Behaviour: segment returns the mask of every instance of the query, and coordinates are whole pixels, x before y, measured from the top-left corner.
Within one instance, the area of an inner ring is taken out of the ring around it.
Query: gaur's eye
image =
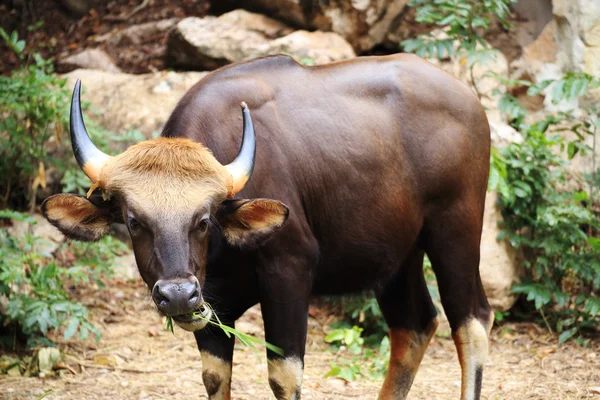
[[[141,225],[140,224],[135,218],[129,218],[128,221],[128,225],[130,229],[134,230],[140,228]]]
[[[199,231],[204,232],[207,230],[208,226],[209,219],[208,218],[204,218],[198,223],[197,228]]]

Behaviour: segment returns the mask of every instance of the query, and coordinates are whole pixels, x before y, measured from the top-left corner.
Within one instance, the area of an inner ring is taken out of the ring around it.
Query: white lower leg
[[[205,351],[201,351],[202,363],[202,377],[208,396],[210,400],[230,400],[231,398],[230,390],[231,378],[231,369],[232,367],[230,363]]]
[[[398,399],[402,399],[406,398],[425,352],[427,347],[437,328],[439,321],[436,316],[430,323],[424,332],[419,332],[403,329],[390,329],[389,333],[391,344],[391,349],[390,360],[386,377],[378,398],[379,400]]]
[[[298,357],[291,357],[289,358],[278,359],[269,361],[268,369],[269,373],[269,384],[277,400],[299,400],[303,373],[303,363]]]
[[[485,327],[479,319],[473,318],[464,323],[453,335],[453,337],[457,350],[462,372],[461,400],[478,400],[480,396],[482,381],[483,366],[487,360],[488,354],[489,331],[491,324]]]

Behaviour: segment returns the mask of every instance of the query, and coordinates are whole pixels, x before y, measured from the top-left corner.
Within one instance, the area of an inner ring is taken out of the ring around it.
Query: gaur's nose
[[[155,283],[152,293],[152,297],[159,310],[168,316],[173,316],[190,313],[197,308],[201,299],[199,281],[193,276],[187,279],[160,280]]]

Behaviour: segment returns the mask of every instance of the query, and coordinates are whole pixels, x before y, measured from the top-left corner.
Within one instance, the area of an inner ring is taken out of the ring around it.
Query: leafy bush
[[[19,58],[29,60],[28,65],[13,72],[10,77],[0,76],[0,148],[2,155],[0,159],[0,176],[8,177],[0,183],[0,210],[9,207],[21,209],[28,208],[32,211],[35,204],[38,187],[46,188],[46,172],[51,166],[63,172],[60,182],[63,192],[74,192],[85,194],[89,185],[89,180],[77,165],[71,153],[69,136],[64,134],[68,128],[68,119],[70,96],[69,90],[66,86],[67,80],[53,74],[53,66],[51,61],[45,60],[37,53],[32,53],[27,57],[25,42],[19,39],[15,31],[10,36],[0,27],[0,35]],[[102,128],[91,119],[87,124],[94,143],[103,151],[110,154],[109,142],[123,142],[127,144],[145,140],[144,136],[138,130],[130,130],[118,136]],[[66,150],[67,158],[55,157],[62,149]],[[81,107],[85,110],[90,108],[90,103],[84,102]]]
[[[514,293],[523,293],[539,312],[550,329],[558,330],[560,343],[576,336],[579,343],[584,340],[580,335],[585,329],[599,326],[600,306],[599,292],[600,286],[599,206],[594,194],[599,181],[595,158],[595,137],[591,147],[588,143],[600,125],[598,109],[585,106],[581,117],[570,111],[543,116],[540,122],[532,123],[527,110],[511,92],[513,88],[524,87],[531,96],[542,94],[549,96],[553,104],[573,100],[600,86],[600,79],[584,73],[570,72],[560,79],[534,83],[491,73],[507,90],[496,90],[493,94],[500,97],[498,106],[524,138],[523,143],[513,143],[503,150],[492,149],[489,188],[499,192],[504,219],[503,230],[499,239],[506,239],[515,247],[523,250],[525,273],[523,282],[514,286]],[[417,7],[417,22],[436,25],[444,28],[445,38],[426,35],[403,42],[404,50],[418,55],[438,58],[459,57],[464,59],[472,74],[474,65],[485,63],[495,51],[481,39],[482,33],[488,30],[493,19],[508,27],[509,4],[514,0],[413,0],[409,4]],[[568,161],[576,156],[592,157],[593,171],[588,175],[587,183],[573,181],[568,172]],[[567,131],[572,139],[567,140],[558,133]]]
[[[512,120],[524,137],[523,143],[513,143],[501,151],[492,168],[490,185],[498,189],[504,218],[500,239],[506,238],[512,246],[523,250],[525,274],[521,283],[514,285],[513,292],[524,294],[539,312],[549,329],[558,331],[561,343],[573,337],[580,343],[586,341],[582,335],[587,329],[599,327],[600,321],[600,205],[593,195],[596,187],[598,171],[593,171],[588,182],[577,182],[568,172],[569,161],[577,155],[595,157],[593,148],[586,144],[586,139],[600,127],[600,119],[593,109],[586,109],[584,117],[576,118],[568,112],[548,116],[540,122],[529,125],[524,124],[525,114]],[[561,80],[529,84],[529,94],[537,94],[541,89],[552,85],[549,95],[553,102],[571,100],[586,92],[588,88],[600,86],[599,80],[588,75],[568,73]],[[569,131],[575,139],[567,140],[557,133]]]
[[[61,256],[53,260],[52,255],[40,251],[41,239],[29,234],[22,238],[10,237],[5,228],[0,226],[0,325],[11,328],[28,339],[28,347],[38,344],[51,344],[47,336],[50,332],[62,330],[65,339],[69,339],[78,333],[79,339],[84,340],[92,333],[99,339],[101,333],[89,321],[89,314],[87,308],[70,298],[70,287],[93,281],[100,282],[100,278],[111,273],[110,267],[116,255],[126,251],[126,245],[110,237],[93,244],[70,242],[63,245],[56,253],[70,252],[76,263],[60,262]],[[32,225],[37,222],[27,215],[12,211],[0,211],[0,218],[12,218]],[[17,335],[0,337],[3,345],[15,347]]]
[[[331,368],[326,375],[326,377],[337,377],[349,381],[354,381],[358,376],[362,376],[374,379],[379,379],[385,374],[390,354],[390,342],[387,336],[382,339],[378,347],[364,347],[365,341],[362,336],[363,329],[357,326],[349,328],[339,328],[333,330],[326,336],[325,341],[331,344],[338,355],[343,355],[349,352],[352,358],[336,358],[336,360],[331,362]]]
[[[597,326],[600,321],[600,242],[600,211],[590,198],[587,191],[567,188],[569,184],[565,161],[557,154],[565,139],[559,136],[547,136],[548,124],[538,123],[525,130],[524,143],[513,143],[501,152],[505,161],[507,189],[500,197],[504,219],[500,238],[507,238],[513,247],[524,249],[525,276],[522,283],[516,284],[513,289],[515,293],[524,293],[540,312],[548,326],[557,330],[560,334],[559,341],[563,342],[585,329]]]
[[[412,7],[417,7],[416,21],[423,24],[436,25],[445,28],[446,38],[437,38],[430,34],[425,34],[413,39],[405,40],[401,44],[405,52],[413,52],[422,57],[445,59],[458,55],[465,55],[471,58],[469,65],[476,61],[482,62],[478,57],[490,50],[489,45],[482,38],[480,34],[488,31],[492,20],[496,20],[506,27],[511,27],[506,18],[510,15],[509,5],[518,0],[413,0],[407,4]]]
[[[51,138],[57,146],[61,144],[63,131],[67,128],[66,113],[69,95],[65,87],[66,80],[52,74],[53,65],[34,52],[31,56],[32,64],[14,71],[10,77],[0,76],[0,147],[2,154],[0,161],[0,176],[6,177],[0,184],[1,195],[0,209],[8,207],[12,199],[20,199],[30,208],[34,207],[37,188],[46,186],[45,171],[50,165],[54,166],[61,161],[48,157]],[[0,34],[20,58],[25,58],[25,42],[19,39],[15,31],[10,37],[0,27]]]
[[[390,344],[387,325],[382,314],[377,301],[372,292],[365,292],[360,294],[331,298],[325,300],[335,307],[343,318],[331,325],[332,331],[326,336],[325,341],[333,346],[339,354],[349,352],[352,358],[332,362],[330,371],[325,376],[334,376],[349,381],[354,381],[358,375],[378,379],[385,374],[390,354]],[[430,295],[434,302],[439,303],[439,293],[429,258],[425,257],[424,262],[424,273]]]

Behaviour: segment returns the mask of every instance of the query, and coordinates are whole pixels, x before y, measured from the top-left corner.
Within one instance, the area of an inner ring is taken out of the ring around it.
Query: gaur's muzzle
[[[160,280],[155,283],[152,292],[152,297],[155,303],[161,312],[168,316],[186,315],[197,310],[202,302],[199,283],[196,277],[193,276],[187,279]]]

